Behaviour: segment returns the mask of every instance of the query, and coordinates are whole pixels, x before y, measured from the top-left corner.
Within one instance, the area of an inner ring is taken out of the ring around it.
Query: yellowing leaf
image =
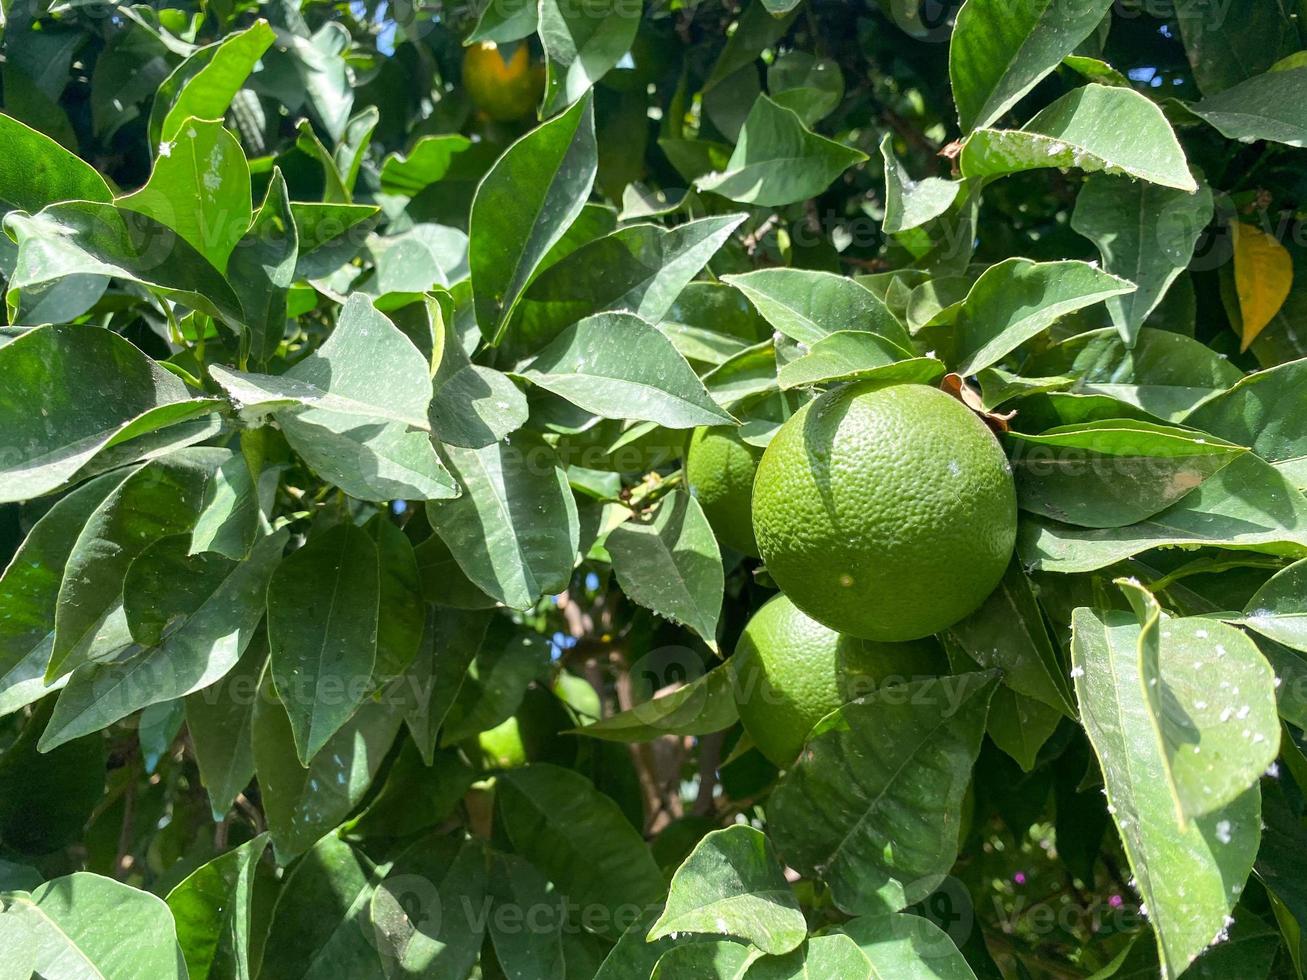
[[[1284,247],[1272,236],[1250,225],[1235,221],[1232,225],[1234,245],[1235,279],[1242,322],[1241,351],[1245,351],[1280,310],[1291,290],[1293,279],[1292,258]]]

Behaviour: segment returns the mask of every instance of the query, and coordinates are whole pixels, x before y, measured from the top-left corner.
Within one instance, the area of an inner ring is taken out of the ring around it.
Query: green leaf
[[[806,126],[811,127],[834,111],[842,101],[845,91],[844,79],[838,63],[829,58],[818,58],[804,51],[793,50],[785,53],[769,66],[767,72],[767,86],[773,100],[778,104],[795,112]],[[790,8],[797,6],[798,0],[781,0]]]
[[[1260,74],[1189,106],[1192,112],[1207,122],[1229,139],[1250,143],[1262,139],[1297,147],[1307,146],[1307,103],[1303,102],[1307,89],[1307,67]]]
[[[639,907],[660,902],[667,886],[641,835],[629,824],[614,801],[600,792],[580,773],[550,765],[536,764],[502,773],[497,780],[496,806],[498,817],[514,850],[540,869],[572,903],[607,910],[595,931],[616,940],[617,909],[633,905]]]
[[[1212,682],[1216,679],[1194,671],[1189,657],[1200,654],[1209,664],[1217,657],[1211,645],[1165,644],[1161,678],[1150,672],[1144,657],[1139,622],[1130,614],[1079,608],[1073,615],[1072,654],[1082,721],[1101,765],[1107,798],[1156,937],[1166,978],[1179,975],[1221,932],[1252,867],[1260,835],[1260,798],[1255,785],[1228,804],[1197,819],[1181,822],[1152,703],[1156,686],[1184,682],[1185,688],[1173,692],[1178,710],[1196,710],[1186,696],[1197,693],[1224,712],[1232,695]],[[1220,736],[1207,709],[1201,715],[1208,723],[1194,734]],[[1215,723],[1236,730],[1242,721]],[[1177,655],[1184,646],[1188,656]]]
[[[909,352],[877,335],[865,331],[849,330],[830,334],[813,343],[806,353],[782,366],[776,377],[781,390],[827,383],[849,381],[878,376],[887,368],[913,360],[932,360],[911,358]],[[934,361],[941,378],[945,370],[942,362]],[[922,366],[913,366],[913,373]]]
[[[1156,309],[1177,277],[1189,266],[1198,239],[1213,217],[1212,191],[1204,184],[1195,194],[1128,178],[1093,175],[1087,180],[1077,198],[1071,226],[1098,246],[1106,271],[1137,284],[1135,292],[1109,298],[1106,302],[1114,324],[1126,344],[1132,347],[1144,323]],[[1138,215],[1138,221],[1122,222],[1122,214]]]
[[[919,181],[912,180],[893,152],[893,134],[885,133],[880,144],[880,151],[883,159],[886,185],[885,210],[882,229],[889,235],[919,227],[946,213],[953,204],[963,187],[963,182],[932,177]]]
[[[646,937],[651,941],[685,932],[728,936],[748,942],[771,955],[787,954],[807,939],[807,922],[766,836],[751,827],[739,825],[709,833],[698,843],[673,876],[665,909]]]
[[[1040,751],[1057,730],[1064,716],[1060,711],[1039,700],[1020,694],[1008,687],[1001,687],[995,692],[987,724],[986,733],[996,746],[1017,762],[1023,772],[1030,773],[1038,766]]]
[[[865,153],[818,135],[805,128],[798,115],[764,95],[759,95],[745,121],[735,148],[724,169],[699,178],[695,184],[700,190],[712,192],[741,203],[778,207],[817,196],[849,168],[868,159]]]
[[[1175,17],[1198,88],[1204,95],[1213,95],[1249,78],[1270,70],[1280,58],[1297,50],[1299,46],[1290,5],[1277,0],[1261,3],[1243,1],[1226,7],[1218,13],[1201,0],[1179,0],[1175,4]]]
[[[194,693],[218,681],[236,665],[262,619],[266,590],[285,545],[288,533],[283,530],[260,541],[247,560],[236,562],[214,554],[189,557],[187,535],[160,538],[133,561],[123,584],[125,610],[129,625],[145,649],[130,647],[120,660],[93,660],[76,667],[60,697],[40,746],[44,752],[77,737],[99,730],[143,708]],[[142,613],[136,612],[134,604],[149,602],[144,611],[151,621],[147,629],[141,629]]]
[[[396,499],[440,500],[458,496],[458,487],[437,456],[427,433],[409,430],[404,423],[372,421],[350,425],[350,417],[344,414],[310,412],[299,415],[280,415],[279,424],[290,445],[314,472],[352,497],[382,503]],[[304,419],[310,416],[327,424],[312,424]]]
[[[219,270],[175,232],[146,215],[107,204],[75,201],[51,205],[35,215],[12,211],[4,220],[5,228],[18,243],[18,257],[8,284],[7,301],[12,314],[18,307],[18,301],[24,290],[40,290],[67,276],[96,276],[117,278],[149,287],[198,311],[239,325],[244,320],[240,301]]]
[[[445,445],[473,449],[483,448],[499,441],[522,427],[528,419],[529,411],[526,395],[509,376],[492,368],[467,362],[445,374],[445,365],[453,359],[447,352],[435,381],[435,392],[429,415],[433,437]]]
[[[517,712],[529,684],[545,679],[550,661],[549,644],[536,634],[513,631],[505,620],[497,619],[493,623],[501,628],[489,631],[469,668],[441,722],[441,745],[448,747],[496,727]]]
[[[30,531],[0,579],[0,619],[6,626],[0,633],[0,717],[36,701],[63,684],[46,685],[45,670],[53,647],[58,596],[65,566],[88,519],[131,472],[122,470],[94,479],[58,501]]]
[[[542,595],[560,593],[569,582],[579,543],[579,525],[576,506],[565,475],[552,450],[535,435],[520,433],[503,442],[477,449],[444,448],[450,470],[465,492],[458,499],[428,507],[427,516],[465,574],[480,589],[511,608],[527,609]]]
[[[906,330],[875,295],[852,279],[824,272],[800,269],[777,268],[760,270],[742,275],[726,275],[724,280],[744,293],[772,327],[793,340],[810,345],[833,333],[854,330],[870,331],[905,349],[911,346]]]
[[[382,163],[380,174],[381,187],[386,193],[414,196],[446,177],[461,156],[474,145],[467,137],[455,134],[422,135],[413,145],[408,154],[390,153]]]
[[[582,7],[559,0],[541,0],[539,7],[538,35],[546,57],[546,78],[542,114],[548,116],[563,109],[581,98],[631,50],[640,21],[641,7],[616,0],[593,0]]]
[[[95,655],[99,659],[122,650],[132,642],[122,611],[122,590],[130,564],[154,542],[172,535],[189,533],[195,525],[205,497],[207,487],[218,467],[231,457],[229,451],[211,448],[183,450],[152,462],[133,473],[105,499],[87,521],[68,560],[59,592],[54,642],[46,677],[50,681]]]
[[[268,628],[272,679],[289,716],[300,760],[307,765],[365,700],[376,657],[380,591],[377,547],[367,533],[353,524],[342,524],[314,537],[303,547],[283,560],[268,586]]]
[[[192,399],[182,383],[123,338],[108,330],[87,326],[49,326],[32,330],[0,349],[0,375],[6,380],[0,391],[0,501],[21,500],[46,494],[73,480],[103,452],[118,447],[136,437],[213,411],[218,403],[211,399]],[[98,392],[94,400],[80,396],[88,388]]]
[[[236,244],[228,264],[229,279],[241,284],[241,301],[248,330],[250,356],[258,364],[263,364],[272,358],[284,337],[287,317],[287,293],[294,280],[299,253],[299,241],[286,182],[280,169],[276,168],[262,204],[245,234]]]
[[[980,667],[1003,670],[1003,683],[1012,690],[1044,703],[1069,718],[1075,717],[1072,693],[1059,656],[1050,638],[1030,582],[1017,561],[1012,561],[999,584],[978,610],[949,629],[946,634]]]
[[[384,871],[333,833],[320,839],[293,869],[279,893],[270,924],[259,975],[294,980],[327,980],[331,977],[357,977],[369,980],[382,975],[369,912],[375,889]]]
[[[418,696],[406,712],[406,721],[425,762],[431,764],[436,752],[438,731],[469,675],[469,668],[482,648],[492,616],[489,612],[440,609],[431,615],[418,656],[406,678]]]
[[[959,306],[949,340],[953,348],[953,363],[958,374],[971,375],[996,363],[1025,342],[1037,336],[1063,316],[1133,290],[1133,285],[1081,261],[1038,262],[1014,257],[990,267],[976,281]]]
[[[717,649],[716,633],[724,594],[724,576],[719,546],[701,507],[692,494],[677,490],[665,497],[649,522],[627,521],[609,533],[606,543],[618,581],[626,595],[633,601],[696,632],[713,651]]]
[[[141,189],[116,199],[117,207],[147,215],[175,231],[221,272],[227,269],[228,257],[249,228],[252,214],[249,168],[239,143],[220,122],[188,118],[179,126],[167,154],[160,154],[148,181]]]
[[[493,344],[501,341],[510,317],[543,259],[578,215],[590,193],[597,170],[597,151],[594,134],[593,101],[588,94],[564,113],[527,134],[507,149],[478,186],[471,210],[469,259],[477,322],[483,336]]]
[[[245,30],[230,34],[218,42],[199,49],[179,65],[162,84],[155,96],[149,122],[150,148],[163,155],[163,142],[172,140],[187,118],[218,119],[224,116],[238,90],[275,39],[274,31],[265,20],[259,20]]]
[[[673,691],[654,697],[631,708],[576,729],[576,733],[607,740],[623,742],[644,742],[666,734],[698,736],[724,730],[739,720],[731,671],[724,666],[718,666]]]
[[[1051,429],[1037,435],[1010,433],[1006,436],[1015,473],[1020,505],[1026,510],[1067,523],[1094,528],[1121,527],[1143,521],[1176,502],[1247,450],[1193,431],[1139,421],[1107,420]]]
[[[1278,572],[1259,588],[1246,605],[1241,623],[1260,634],[1296,650],[1307,653],[1307,560],[1296,562]]]
[[[1020,522],[1017,551],[1031,569],[1068,573],[1095,570],[1153,548],[1173,546],[1212,546],[1299,557],[1307,555],[1307,499],[1274,469],[1250,452],[1237,458],[1171,507],[1144,521],[1121,528],[1082,529],[1034,516]]]
[[[1205,344],[1175,333],[1148,328],[1141,330],[1132,349],[1113,328],[1085,332],[1027,360],[1023,372],[1028,376],[1068,376],[1077,379],[1069,391],[1079,394],[1107,395],[1168,421],[1182,421],[1197,405],[1241,380],[1242,372]],[[1247,446],[1253,443],[1231,438],[1231,442]]]
[[[481,947],[487,920],[487,853],[478,841],[459,842],[457,838],[432,834],[415,842],[396,857],[393,867],[372,895],[369,916],[386,976],[430,978],[464,978],[470,973]],[[532,919],[530,931],[538,929],[539,915]]]
[[[520,376],[600,417],[648,420],[673,429],[734,423],[732,416],[716,405],[693,370],[668,339],[639,316],[614,311],[588,317],[565,329],[537,356],[520,369]]]
[[[796,765],[772,794],[769,809],[770,829],[784,860],[803,874],[817,875],[829,885],[835,904],[850,914],[898,910],[929,895],[945,877],[956,856],[962,801],[983,736],[988,705],[997,684],[997,673],[987,672],[924,680],[885,688],[843,706],[816,725]]]
[[[421,222],[398,234],[372,237],[367,245],[373,261],[373,274],[364,287],[381,302],[390,294],[421,294],[437,286],[448,286],[467,278],[467,235],[459,229]]]
[[[322,346],[281,376],[251,374],[213,365],[210,372],[242,411],[256,417],[267,412],[295,410],[299,420],[343,433],[363,421],[393,421],[424,430],[428,428],[428,407],[433,393],[427,361],[407,337],[361,293],[353,293],[343,307],[334,330]]]
[[[18,892],[8,894],[5,916],[16,916],[27,927],[27,945],[35,951],[36,975],[44,977],[111,977],[117,980],[183,980],[188,976],[171,914],[163,900],[149,893],[100,875],[79,872],[44,883],[28,893]]]
[[[1049,167],[1074,168],[1089,173],[1121,174],[1192,193],[1198,190],[1176,137],[1158,105],[1130,89],[1093,84],[1073,90],[1041,111],[1021,130],[978,129],[965,141],[959,160],[963,177],[976,180],[990,180],[1020,172]]]
[[[404,674],[416,659],[426,623],[426,611],[421,592],[420,575],[413,546],[404,532],[383,513],[377,513],[364,528],[376,543],[379,568],[379,587],[377,654],[374,669],[374,683],[380,686]]]
[[[908,914],[862,916],[840,925],[838,930],[854,940],[872,965],[872,977],[892,977],[904,980],[976,980],[976,975],[948,934],[928,918]]]
[[[260,681],[268,656],[266,634],[260,634],[248,647],[238,664],[216,683],[185,698],[185,721],[201,782],[207,791],[214,820],[221,821],[237,796],[247,788],[255,773],[251,730]]]
[[[234,980],[251,980],[255,973],[251,966],[250,945],[256,869],[267,843],[267,834],[260,835],[201,866],[170,891],[166,900],[176,922],[176,928],[190,977],[228,977]]]
[[[764,954],[746,944],[725,940],[673,945],[658,958],[650,980],[676,980],[681,977],[693,977],[697,980],[742,980],[748,972],[751,965]]]
[[[800,948],[784,956],[759,958],[752,963],[745,974],[745,980],[806,980],[810,977],[839,977],[843,980],[872,980],[873,974],[870,961],[855,942],[843,933],[812,937]]]
[[[535,980],[562,980],[567,976],[566,951],[563,941],[563,930],[567,921],[566,903],[543,875],[528,862],[517,855],[492,854],[489,884],[494,905],[489,920],[489,930],[496,958],[507,976],[531,977]],[[532,909],[536,925],[532,928],[523,929],[517,926],[516,915],[520,909]]]
[[[1221,393],[1200,405],[1183,418],[1184,424],[1249,447],[1263,459],[1270,463],[1297,488],[1307,487],[1307,414],[1299,410],[1303,388],[1307,381],[1307,360],[1297,360],[1246,376]]]
[[[1014,5],[998,0],[967,0],[957,15],[949,50],[949,74],[963,132],[990,125],[1002,116],[1092,34],[1111,10],[1111,0],[1096,0],[1068,5],[1049,0]]]
[[[661,320],[690,281],[719,250],[746,216],[735,214],[690,221],[673,229],[642,223],[625,227],[586,243],[544,270],[527,290],[504,342],[509,357],[533,354],[570,325],[587,316],[606,311],[626,310],[654,323]]]
[[[252,730],[252,743],[261,799],[278,863],[285,865],[304,852],[339,823],[362,801],[386,756],[402,723],[402,714],[386,702],[368,700],[311,761],[306,769],[299,760],[287,712],[277,699],[267,674],[255,700]]]
[[[0,163],[0,211],[19,210],[35,213],[50,204],[67,200],[86,200],[109,204],[112,194],[103,177],[91,166],[47,136],[0,112],[0,139],[7,151]]]

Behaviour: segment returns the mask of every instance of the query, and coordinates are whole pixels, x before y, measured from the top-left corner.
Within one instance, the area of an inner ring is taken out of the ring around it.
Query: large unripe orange
[[[520,120],[533,112],[539,102],[544,86],[543,68],[532,64],[526,43],[519,44],[507,60],[494,42],[480,42],[465,49],[462,72],[463,84],[471,100],[478,110],[493,120],[503,122]]]

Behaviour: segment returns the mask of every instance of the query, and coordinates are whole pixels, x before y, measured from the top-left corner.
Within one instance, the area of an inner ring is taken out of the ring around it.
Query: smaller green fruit
[[[479,733],[476,741],[480,752],[482,767],[487,768],[508,769],[522,766],[527,763],[527,756],[519,728],[518,720],[514,715],[494,728]]]
[[[814,724],[853,698],[863,697],[885,686],[946,672],[947,666],[937,642],[932,639],[895,643],[865,641],[830,630],[799,610],[783,593],[765,603],[745,627],[730,662],[733,669],[738,710],[745,729],[763,755],[782,768],[794,762]]]
[[[698,500],[714,532],[721,543],[750,556],[757,557],[758,551],[753,529],[752,500],[754,477],[762,451],[744,442],[734,427],[697,428],[691,437],[685,463],[685,474],[688,485]]]

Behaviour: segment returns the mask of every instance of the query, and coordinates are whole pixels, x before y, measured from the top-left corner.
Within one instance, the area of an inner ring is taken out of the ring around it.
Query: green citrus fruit
[[[835,630],[873,640],[900,641],[924,637],[949,627],[975,610],[997,585],[1011,558],[1016,536],[1016,494],[1010,468],[999,443],[981,419],[950,395],[925,385],[860,383],[833,390],[804,406],[778,430],[759,464],[753,495],[753,524],[760,551],[771,577],[801,610]]]
[[[685,477],[702,508],[719,541],[738,551],[756,557],[758,552],[753,530],[751,502],[754,478],[761,451],[742,441],[734,427],[697,428],[691,437],[685,463]]]
[[[930,639],[898,644],[867,641],[833,631],[801,612],[783,593],[766,602],[746,625],[730,661],[734,674],[736,700],[743,725],[760,751],[781,768],[793,762],[814,724],[851,699],[869,694],[885,683],[902,683],[916,677],[938,675],[948,667],[936,642]]]
[[[494,728],[481,732],[476,739],[482,765],[486,768],[508,769],[523,766],[528,760],[516,716],[509,718]]]
[[[503,122],[520,120],[533,112],[541,97],[544,83],[543,69],[537,65],[532,65],[527,45],[521,43],[507,60],[494,42],[481,42],[467,48],[464,55],[462,74],[464,87],[477,109],[493,120]]]

